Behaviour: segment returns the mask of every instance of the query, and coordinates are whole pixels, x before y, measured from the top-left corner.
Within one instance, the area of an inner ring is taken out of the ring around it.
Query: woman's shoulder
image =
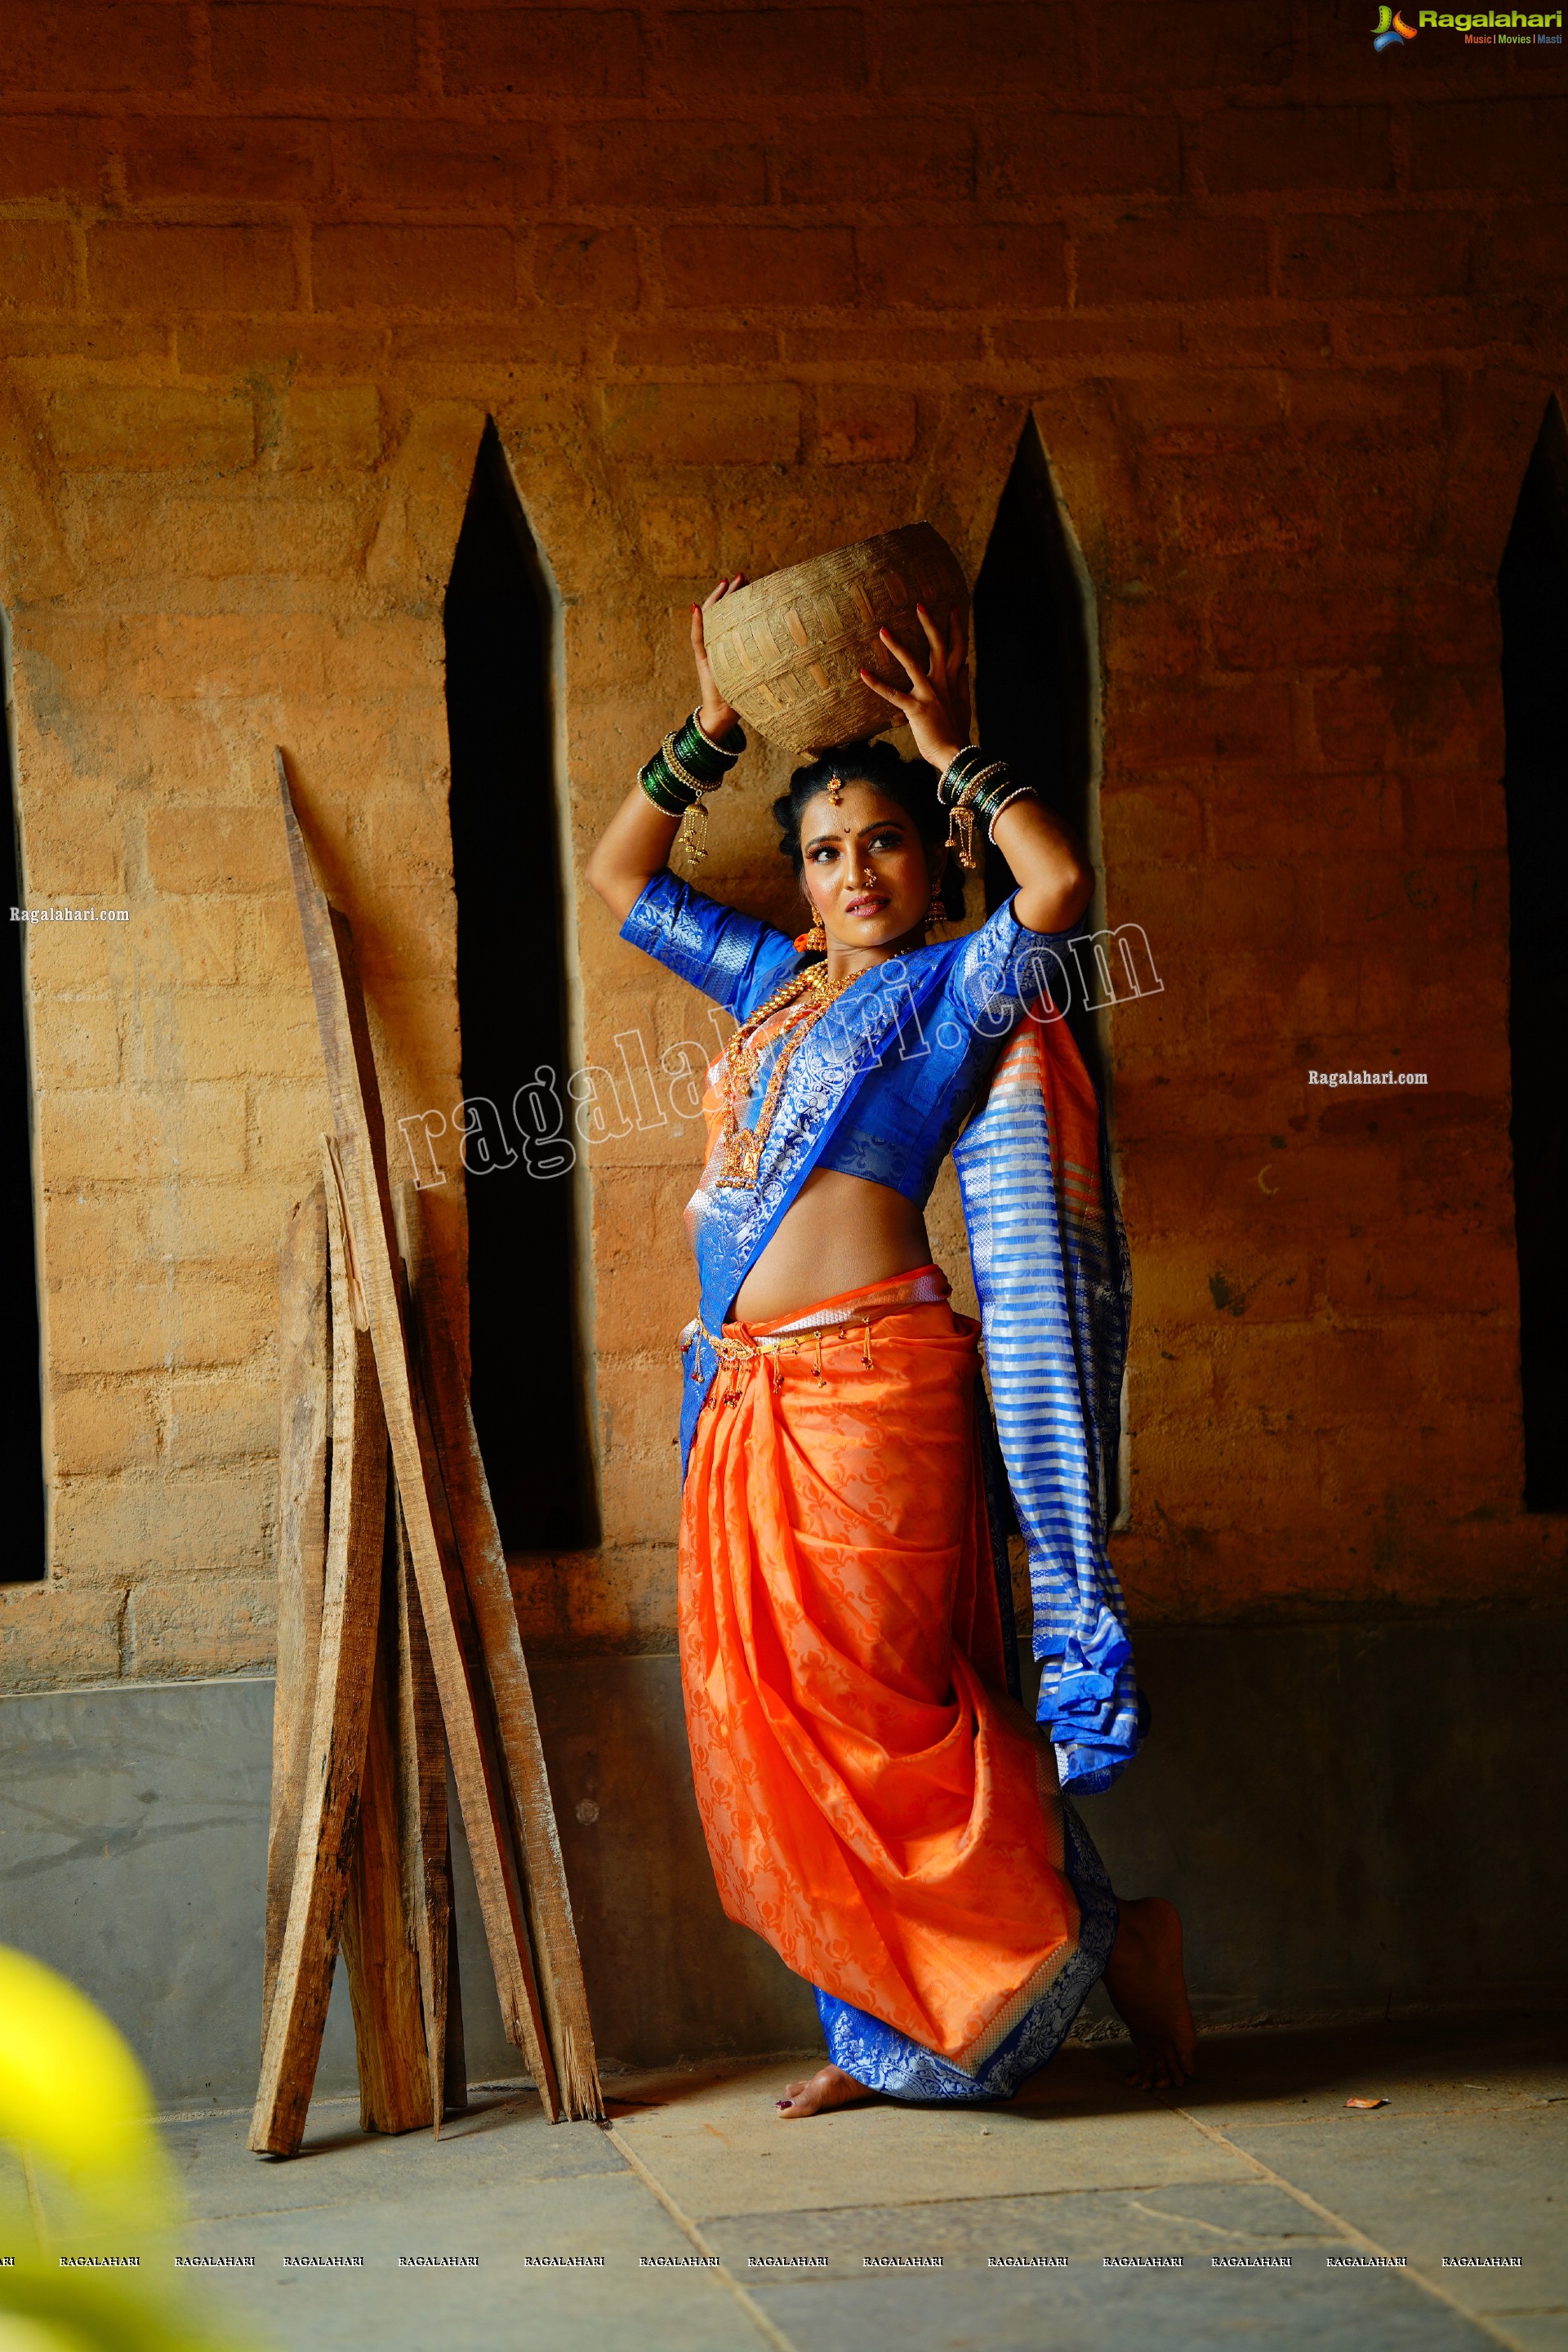
[[[1040,954],[1060,953],[1072,940],[1081,935],[1085,927],[1082,920],[1058,932],[1036,931],[1022,923],[1016,911],[1016,894],[1009,894],[990,912],[983,922],[951,942],[954,965],[1005,965]]]
[[[621,936],[740,1016],[776,985],[797,955],[791,938],[769,923],[716,899],[664,868],[649,879],[621,926]]]
[[[925,951],[942,960],[933,982],[934,991],[965,1024],[990,1036],[1001,1035],[1016,1019],[1026,1003],[1045,992],[1056,1000],[1064,991],[1070,942],[1081,934],[1081,924],[1058,933],[1035,932],[1018,920],[1011,894],[974,928]]]

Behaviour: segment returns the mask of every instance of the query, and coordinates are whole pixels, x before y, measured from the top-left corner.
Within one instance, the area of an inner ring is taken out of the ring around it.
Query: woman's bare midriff
[[[742,1285],[732,1314],[742,1322],[764,1322],[808,1308],[818,1302],[929,1264],[931,1253],[921,1212],[911,1201],[886,1186],[836,1171],[819,1171],[808,1179]]]

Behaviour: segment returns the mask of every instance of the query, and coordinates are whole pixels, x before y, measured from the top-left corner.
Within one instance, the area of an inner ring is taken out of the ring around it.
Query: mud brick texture
[[[277,1234],[310,1174],[327,1109],[273,793],[271,746],[286,742],[331,886],[356,928],[392,1119],[437,1109],[447,1200],[463,1185],[449,1118],[461,1089],[441,607],[485,420],[493,416],[556,601],[561,826],[572,897],[574,1054],[617,1069],[617,1035],[711,1052],[705,1009],[626,950],[580,878],[593,835],[689,694],[685,615],[722,568],[757,572],[921,517],[978,570],[1020,433],[1034,419],[1092,583],[1101,687],[1100,847],[1109,921],[1142,925],[1163,986],[1110,1017],[1114,1123],[1139,1292],[1129,1387],[1131,1509],[1112,1548],[1141,1621],[1242,1622],[1531,1603],[1561,1575],[1563,1523],[1522,1510],[1507,1037],[1507,864],[1495,575],[1531,447],[1564,372],[1568,129],[1561,49],[1477,47],[1436,32],[1379,57],[1362,0],[983,0],[983,5],[644,5],[495,0],[2,0],[0,25],[0,589],[9,637],[26,898],[35,906],[126,908],[128,919],[29,932],[52,1537],[49,1580],[0,1590],[0,1674],[10,1687],[262,1668],[271,1656]],[[673,1645],[675,1334],[694,1303],[679,1216],[700,1160],[690,1108],[584,1146],[580,1180],[602,1541],[515,1564],[527,1638],[565,1654]],[[711,888],[791,913],[765,812],[787,763],[755,747],[715,812]],[[1427,1088],[1372,1097],[1310,1089],[1310,1067],[1425,1069]]]

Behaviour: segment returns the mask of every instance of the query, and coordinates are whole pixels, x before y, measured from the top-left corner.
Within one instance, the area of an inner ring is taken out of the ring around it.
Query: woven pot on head
[[[815,754],[900,724],[900,715],[858,679],[861,666],[887,683],[903,688],[909,681],[877,634],[882,626],[923,656],[926,643],[916,608],[922,602],[939,627],[955,606],[967,617],[969,599],[962,566],[934,527],[919,522],[763,576],[726,598],[710,621],[709,651],[716,687],[751,729],[793,751]]]

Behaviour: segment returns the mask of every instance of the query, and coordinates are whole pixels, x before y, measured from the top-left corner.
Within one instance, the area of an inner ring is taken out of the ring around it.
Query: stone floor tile
[[[515,2178],[492,2177],[481,2185],[437,2174],[437,2147],[422,2134],[395,2144],[418,2151],[393,2186],[372,2189],[365,2175],[355,2190],[329,2201],[189,2222],[179,2237],[183,2252],[252,2253],[257,2270],[203,2278],[197,2285],[208,2307],[279,2347],[406,2352],[489,2352],[523,2341],[558,2352],[595,2352],[607,2343],[634,2341],[647,2352],[756,2352],[758,2333],[730,2289],[719,2278],[688,2268],[691,2244],[629,2168],[529,2178],[521,2131],[502,2135],[521,2157]],[[358,2254],[365,2267],[350,2272],[287,2269],[284,2254]],[[402,2269],[398,2256],[477,2253],[478,2270]],[[603,2256],[604,2270],[533,2268],[529,2256]],[[679,2266],[645,2270],[644,2256]]]
[[[1510,2312],[1506,2323],[1507,2337],[1519,2352],[1568,2352],[1568,2311],[1561,2310],[1545,2312]]]
[[[1232,2122],[1300,2122],[1344,2114],[1349,2095],[1386,2095],[1404,2114],[1429,2110],[1468,2114],[1489,2105],[1533,2105],[1568,2095],[1568,2049],[1560,2025],[1539,2020],[1505,2021],[1495,2030],[1405,2022],[1324,2031],[1238,2032],[1205,2037],[1200,2043],[1200,2075],[1183,2094],[1182,2104],[1227,2131]]]
[[[1180,2254],[1206,2267],[1209,2255],[1289,2251],[1297,2263],[1350,2242],[1342,2231],[1313,2216],[1279,2189],[1255,2182],[1178,2182],[1146,2191],[1109,2190],[932,2201],[731,2216],[706,2223],[703,2236],[742,2274],[751,2275],[751,2258],[773,2254],[826,2256],[830,2270],[790,2273],[807,2284],[847,2271],[858,2273],[864,2256],[942,2255],[944,2269],[967,2266],[984,2271],[1013,2255],[1060,2255],[1098,2265],[1102,2254]]]
[[[201,2278],[192,2292],[264,2352],[1203,2352],[1229,2344],[1317,2352],[1476,2352],[1500,2340],[1522,2352],[1568,2352],[1568,2294],[1552,2231],[1568,2112],[1540,2032],[1378,2032],[1311,2035],[1237,2034],[1205,2044],[1204,2078],[1179,2104],[1129,2092],[1120,2050],[1068,2051],[1010,2107],[985,2110],[876,2105],[791,2126],[771,2106],[788,2062],[624,2077],[611,2084],[616,2130],[548,2124],[528,2091],[484,2092],[442,2137],[362,2136],[353,2101],[317,2103],[300,2158],[274,2164],[246,2153],[244,2114],[174,2123],[165,2128],[191,2214],[179,2242],[189,2252],[252,2253],[256,2271]],[[1329,2256],[1362,2248],[1353,2231],[1411,2259],[1409,2271],[1373,2273],[1330,2266]],[[1512,2251],[1526,2256],[1522,2273],[1441,2273],[1442,2252]],[[363,2254],[363,2270],[286,2269],[285,2253]],[[478,2270],[400,2269],[398,2255],[478,2253]],[[1393,2104],[1369,2116],[1344,2110],[1347,2085],[1384,2090]],[[530,2265],[546,2255],[603,2256],[602,2271]],[[694,2269],[693,2229],[723,2272]]]
[[[1469,2320],[1429,2298],[1413,2281],[1397,2277],[1348,2279],[1313,2268],[1280,2274],[1222,2273],[1196,2264],[1177,2273],[1112,2273],[1076,2262],[1068,2272],[1029,2276],[957,2270],[892,2277],[886,2273],[830,2279],[819,2286],[768,2285],[752,2289],[758,2303],[792,2342],[817,2352],[1212,2352],[1215,2346],[1289,2347],[1289,2352],[1483,2352],[1494,2342]]]
[[[1399,2104],[1367,2116],[1349,2115],[1300,2126],[1231,2126],[1231,2139],[1358,2228],[1376,2243],[1433,2276],[1468,2310],[1502,2316],[1512,2309],[1568,2308],[1568,2235],[1563,2224],[1563,2184],[1568,2177],[1568,2105],[1516,2105],[1513,2112],[1418,2113],[1407,2116]],[[1521,2255],[1523,2267],[1514,2270],[1443,2270],[1442,2257]]]
[[[447,2119],[438,2143],[426,2131],[391,2137],[361,2132],[356,2099],[313,2102],[300,2154],[288,2160],[258,2158],[244,2147],[249,2116],[201,2117],[163,2126],[191,2215],[204,2218],[374,2200],[400,2204],[406,2195],[424,2196],[448,2180],[475,2196],[500,2181],[536,2180],[625,2169],[624,2163],[596,2124],[548,2123],[533,2093],[475,2094],[468,2113]]]
[[[1200,2179],[1248,2179],[1251,2169],[1241,2158],[1209,2142],[1160,2103],[1087,2074],[1068,2095],[982,2110],[880,2104],[795,2123],[782,2122],[773,2111],[779,2068],[773,2063],[728,2075],[667,2080],[657,2100],[647,2084],[636,2088],[649,2103],[622,2114],[616,2128],[690,2216],[700,2221],[724,2215],[899,2203],[910,2199],[973,2198]]]

